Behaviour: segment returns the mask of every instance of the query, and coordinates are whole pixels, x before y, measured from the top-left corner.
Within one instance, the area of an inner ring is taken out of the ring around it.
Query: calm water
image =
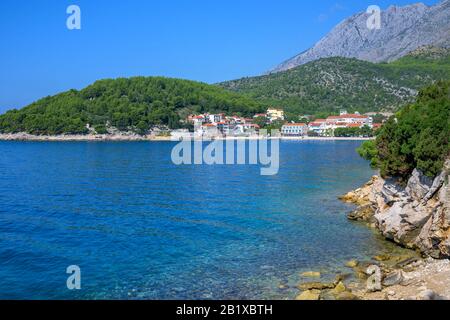
[[[169,158],[174,143],[46,143],[0,142],[0,298],[17,299],[124,299],[202,299],[285,298],[295,296],[296,290],[278,290],[280,283],[296,284],[299,272],[314,269],[331,275],[341,269],[346,260],[374,255],[384,248],[385,243],[364,226],[347,222],[346,214],[352,207],[335,200],[338,196],[366,182],[373,173],[367,163],[354,152],[360,142],[281,142],[280,173],[276,176],[262,177],[257,166],[174,166]],[[70,265],[80,265],[82,273],[82,290],[75,292],[66,289],[66,268]]]

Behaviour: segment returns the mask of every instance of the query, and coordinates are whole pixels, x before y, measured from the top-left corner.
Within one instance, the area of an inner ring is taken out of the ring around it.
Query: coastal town
[[[310,115],[298,115],[298,121],[288,121],[285,113],[282,109],[270,108],[264,113],[256,114],[252,117],[244,117],[237,115],[227,115],[223,113],[213,114],[207,113],[188,116],[182,123],[183,129],[171,129],[167,126],[156,126],[143,135],[138,133],[129,126],[128,131],[121,131],[107,123],[107,133],[99,134],[92,126],[88,125],[89,134],[36,135],[24,132],[12,133],[0,133],[0,140],[9,141],[176,141],[187,139],[202,140],[227,138],[232,139],[250,139],[271,138],[294,139],[320,139],[324,140],[345,139],[356,139],[361,140],[373,138],[376,132],[392,114],[386,113],[371,113],[361,114],[357,112],[352,113],[342,110],[339,114],[321,118]]]
[[[222,113],[216,114],[207,114],[191,115],[187,118],[186,122],[192,125],[194,129],[193,136],[198,137],[250,137],[264,135],[270,135],[266,129],[277,129],[279,133],[283,137],[363,137],[367,138],[373,136],[373,132],[380,128],[382,124],[374,122],[373,113],[363,115],[357,112],[349,114],[346,110],[342,110],[339,115],[335,115],[320,119],[308,115],[300,116],[298,122],[292,121],[290,122],[286,121],[285,113],[282,109],[269,108],[266,113],[260,114],[256,114],[251,118],[240,117],[236,115],[228,116]],[[176,136],[178,134],[187,133],[186,129],[171,132],[172,136]]]

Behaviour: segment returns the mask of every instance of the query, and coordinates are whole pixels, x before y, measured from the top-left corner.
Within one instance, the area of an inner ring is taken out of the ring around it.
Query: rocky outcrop
[[[450,190],[449,183],[450,159],[446,164],[441,174],[434,179],[428,178],[418,170],[414,171],[406,186],[402,187],[392,180],[384,180],[376,176],[362,188],[343,196],[342,200],[360,205],[357,210],[349,215],[351,220],[365,221],[380,230],[385,237],[405,247],[419,250],[426,255],[435,258],[450,258]]]
[[[447,47],[450,43],[450,0],[445,0],[433,6],[427,6],[422,3],[414,4],[402,7],[392,6],[381,13],[381,28],[377,30],[372,30],[367,27],[367,21],[370,15],[365,12],[358,13],[342,22],[310,49],[286,61],[270,72],[273,73],[288,70],[318,59],[338,56],[340,57],[355,58],[372,62],[393,61],[423,46],[434,46]]]

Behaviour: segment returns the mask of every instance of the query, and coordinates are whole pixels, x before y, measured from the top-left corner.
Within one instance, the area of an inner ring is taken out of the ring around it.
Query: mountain
[[[395,60],[422,46],[431,46],[450,47],[450,0],[445,0],[433,6],[427,6],[421,3],[400,7],[392,6],[381,13],[381,30],[370,30],[367,26],[367,21],[370,15],[365,12],[359,13],[345,20],[338,25],[327,35],[310,49],[286,61],[273,69],[271,73],[287,70],[322,58],[333,57],[347,57],[372,62],[387,62]]]
[[[257,77],[241,79],[217,84],[223,88],[237,92],[246,94],[262,103],[282,107],[285,111],[294,115],[303,114],[316,114],[320,112],[334,112],[344,109],[363,112],[374,111],[393,111],[408,103],[413,102],[419,89],[441,79],[450,79],[450,49],[423,47],[398,60],[388,63],[373,63],[352,58],[334,57],[317,60],[286,71]]]
[[[141,134],[146,133],[151,127],[161,125],[177,128],[181,125],[180,120],[185,118],[192,112],[219,112],[239,113],[245,116],[249,116],[264,110],[261,105],[249,98],[211,85],[192,81],[157,77],[137,77],[127,79],[123,78],[102,80],[80,91],[72,90],[53,96],[44,98],[20,110],[12,110],[0,116],[0,133],[13,133],[24,132],[37,135],[76,134],[84,134],[89,132],[88,124],[98,133],[106,133],[108,124],[122,131],[134,131]]]

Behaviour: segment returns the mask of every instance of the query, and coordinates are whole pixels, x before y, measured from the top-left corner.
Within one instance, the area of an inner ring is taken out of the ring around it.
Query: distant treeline
[[[400,178],[401,183],[406,181],[416,167],[429,177],[434,177],[441,171],[446,158],[450,156],[450,81],[441,81],[421,91],[416,102],[404,108],[386,122],[378,132],[376,141],[367,142],[358,150],[361,156],[372,161],[373,166],[379,168],[383,177],[391,177]]]
[[[124,78],[98,81],[81,91],[73,90],[42,99],[20,110],[12,110],[0,116],[0,132],[7,133],[25,132],[38,135],[77,134],[88,134],[87,123],[99,133],[106,133],[107,123],[122,131],[132,130],[143,135],[153,126],[164,125],[173,129],[182,127],[184,119],[191,113],[217,112],[234,113],[244,116],[249,116],[263,111],[267,108],[247,97],[207,84],[192,81],[155,77],[137,77],[128,79]]]

